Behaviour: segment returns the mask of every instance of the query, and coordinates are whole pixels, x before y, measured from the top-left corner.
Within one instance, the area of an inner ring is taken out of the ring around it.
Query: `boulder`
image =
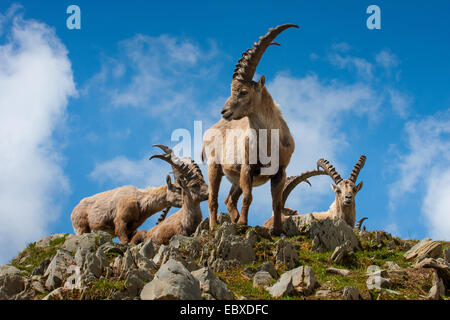
[[[271,261],[266,261],[258,267],[257,271],[265,271],[269,273],[273,279],[277,279],[279,277],[274,265]]]
[[[270,287],[267,288],[267,290],[271,295],[272,297],[276,298],[280,298],[280,297],[292,294],[294,292],[294,288],[292,282],[292,276],[290,272],[290,271],[283,273],[280,278],[275,284]]]
[[[92,274],[97,278],[98,278],[102,275],[104,270],[108,267],[109,267],[109,264],[106,257],[104,252],[99,248],[95,253],[91,252],[86,253],[85,261],[83,266],[84,272],[88,272]],[[84,249],[79,248],[82,250]]]
[[[386,261],[388,262],[385,262],[384,267],[388,270],[399,270],[401,269],[399,265],[394,262],[390,261]]]
[[[348,276],[350,273],[350,271],[345,269],[340,269],[331,267],[326,269],[326,272],[333,274],[336,274],[344,276]]]
[[[344,244],[341,245],[336,247],[332,255],[331,255],[330,259],[336,263],[341,263],[346,259],[344,258],[348,257],[353,254],[353,250],[350,241],[347,240]]]
[[[344,220],[337,217],[334,217],[312,223],[309,233],[309,237],[313,240],[313,251],[321,252],[334,251],[337,247],[345,244],[350,250],[355,251],[360,249],[359,241],[352,229]]]
[[[436,270],[439,276],[443,281],[446,288],[449,288],[450,282],[450,264],[443,259],[441,258],[435,259],[429,258],[427,258],[423,260],[414,265],[414,267],[419,268],[431,268]]]
[[[274,279],[269,272],[265,271],[259,271],[254,275],[253,280],[253,287],[256,288],[263,288],[270,284]]]
[[[310,295],[314,290],[319,285],[312,270],[309,266],[302,266],[286,272],[285,272],[275,284],[271,287],[267,289],[273,297],[280,297],[284,295],[288,295],[294,293],[298,293],[304,295]]]
[[[62,250],[58,250],[56,254],[51,261],[47,269],[44,274],[44,277],[48,277],[45,283],[45,287],[49,290],[53,290],[61,286],[64,278],[68,275],[67,272],[67,268],[71,265],[76,264],[75,261],[68,251]]]
[[[35,246],[38,248],[46,247],[50,245],[52,241],[65,237],[65,236],[69,236],[68,234],[60,233],[56,234],[55,234],[42,238],[41,240],[37,241]],[[74,235],[69,235],[72,236]]]
[[[169,247],[178,249],[179,250],[183,250],[187,252],[189,252],[190,256],[195,259],[199,257],[200,256],[201,248],[202,248],[200,243],[194,238],[181,235],[176,235],[171,238],[169,245]]]
[[[418,262],[426,258],[439,258],[442,254],[442,245],[439,241],[434,241],[428,238],[425,238],[414,246],[404,254],[404,258],[410,261],[414,260]]]
[[[361,300],[361,296],[358,289],[355,287],[354,287],[349,286],[345,287],[343,292],[343,296],[342,296],[344,300]]]
[[[370,290],[376,289],[380,290],[384,288],[390,288],[391,284],[389,279],[383,277],[377,273],[376,273],[368,277],[366,282],[367,288]]]
[[[198,225],[196,230],[193,235],[194,238],[201,236],[203,230],[204,231],[208,231],[209,229],[209,217],[208,217],[205,219]]]
[[[231,223],[231,218],[229,214],[221,212],[218,216],[217,219],[217,224],[221,225],[225,223]]]
[[[148,271],[140,269],[132,269],[126,274],[124,283],[127,292],[127,296],[132,299],[138,296],[145,284],[153,279],[153,275]]]
[[[299,258],[297,253],[294,247],[291,242],[290,242],[284,238],[279,239],[275,244],[275,248],[274,252],[275,260],[277,265],[286,264],[289,270],[295,267],[297,263]]]
[[[178,299],[183,300],[198,300],[202,299],[199,281],[184,267],[182,263],[173,259],[169,259],[166,263],[162,265],[151,282],[145,285],[140,295],[142,300]]]
[[[445,260],[449,263],[450,263],[450,248],[446,248],[443,252],[443,256]]]
[[[142,256],[148,259],[153,259],[157,251],[156,250],[155,246],[152,241],[151,239],[148,239],[142,246],[139,252]]]
[[[90,251],[94,251],[100,246],[107,242],[111,242],[113,237],[109,233],[102,231],[95,231],[90,233],[85,233],[78,236],[74,236],[67,238],[65,242],[61,248],[72,253],[75,253],[79,247],[86,250]]]
[[[192,275],[198,280],[203,294],[208,294],[212,295],[215,299],[220,300],[234,300],[234,295],[224,282],[219,279],[209,267],[205,267],[198,270],[192,272]]]
[[[0,265],[0,278],[1,276],[10,275],[18,275],[20,274],[20,270],[13,266],[7,265]]]
[[[443,281],[439,276],[436,270],[435,269],[433,276],[432,284],[433,284],[432,288],[431,288],[427,297],[430,300],[440,300],[442,296],[446,295],[446,289]]]
[[[13,299],[15,295],[16,295],[25,290],[26,284],[26,279],[18,274],[14,273],[11,268],[8,273],[4,272],[0,277],[0,300]]]

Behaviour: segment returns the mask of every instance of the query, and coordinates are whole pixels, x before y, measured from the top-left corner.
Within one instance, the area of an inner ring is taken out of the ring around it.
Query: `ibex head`
[[[233,74],[233,80],[231,86],[231,95],[227,100],[222,110],[222,117],[226,120],[237,120],[257,111],[256,107],[260,104],[262,97],[262,93],[265,86],[265,78],[263,74],[257,82],[253,81],[253,77],[255,73],[258,64],[267,47],[271,45],[280,45],[277,43],[272,42],[281,32],[290,27],[300,28],[296,25],[292,24],[285,24],[269,29],[267,34],[261,37],[258,42],[255,42],[253,47],[242,54],[242,58],[238,61]]]
[[[353,170],[348,179],[342,179],[340,175],[336,172],[335,168],[331,165],[329,161],[322,159],[318,160],[317,165],[318,168],[322,168],[333,180],[335,184],[331,184],[331,186],[336,195],[336,199],[337,203],[343,206],[353,206],[354,204],[356,194],[360,191],[363,185],[362,181],[356,186],[356,181],[360,171],[364,165],[367,156],[362,155],[354,166]]]
[[[185,158],[181,159],[176,156],[171,149],[163,145],[155,145],[163,150],[165,154],[158,154],[151,157],[150,160],[154,158],[158,158],[171,164],[175,180],[175,183],[172,183],[169,174],[167,177],[167,201],[173,206],[178,207],[182,207],[182,189],[180,185],[180,180],[184,180],[185,187],[189,189],[192,199],[200,202],[208,199],[208,186],[204,180],[202,173],[196,162],[189,158]]]

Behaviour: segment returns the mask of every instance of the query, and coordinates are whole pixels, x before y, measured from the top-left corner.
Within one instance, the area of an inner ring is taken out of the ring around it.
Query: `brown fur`
[[[178,235],[190,236],[196,229],[202,220],[202,213],[200,207],[200,201],[192,196],[192,194],[186,184],[180,183],[182,187],[182,194],[183,204],[180,210],[158,224],[148,231],[140,231],[132,238],[131,243],[138,243],[143,242],[149,239],[158,244],[168,244],[171,238],[175,235],[180,234]]]
[[[97,230],[103,230],[119,237],[121,243],[126,244],[133,235],[138,227],[144,223],[147,218],[156,213],[169,206],[181,206],[181,197],[180,192],[173,184],[169,184],[170,178],[168,178],[168,185],[156,188],[139,189],[133,186],[124,186],[97,194],[83,199],[73,210],[71,217],[72,224],[76,234],[81,234]]]

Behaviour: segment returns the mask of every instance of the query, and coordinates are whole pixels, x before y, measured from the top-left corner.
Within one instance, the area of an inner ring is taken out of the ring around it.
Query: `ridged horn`
[[[361,155],[358,161],[355,165],[350,175],[349,180],[353,182],[354,183],[356,183],[356,181],[361,169],[362,169],[364,165],[366,160],[366,156],[365,155]]]
[[[319,159],[317,162],[317,167],[318,169],[321,168],[330,176],[336,185],[343,180],[339,174],[331,164],[328,160],[323,159]]]
[[[292,24],[283,24],[269,30],[265,35],[260,37],[258,42],[255,42],[252,48],[243,53],[241,58],[236,65],[233,75],[233,79],[240,81],[247,82],[252,82],[252,80],[259,62],[266,49],[271,45],[280,45],[272,41],[283,31],[287,29],[292,27],[299,28],[299,26]]]
[[[369,218],[365,217],[361,219],[357,222],[355,229],[356,228],[357,230],[361,230],[361,227],[364,221],[368,219]]]
[[[168,213],[171,208],[172,207],[168,207],[163,209],[162,213],[158,219],[157,223],[155,224],[157,225],[163,221],[166,217]]]
[[[327,175],[328,173],[322,170],[313,170],[311,171],[307,171],[299,175],[293,176],[287,178],[282,191],[282,204],[284,208],[285,202],[286,202],[289,195],[296,186],[302,182],[309,183],[307,184],[311,185],[308,179],[311,177],[319,175]]]

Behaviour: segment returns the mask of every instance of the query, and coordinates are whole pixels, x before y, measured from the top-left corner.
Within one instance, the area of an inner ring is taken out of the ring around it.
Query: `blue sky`
[[[450,148],[449,33],[450,4],[446,1],[342,1],[338,4],[328,1],[238,1],[151,2],[130,0],[125,3],[110,1],[3,1],[0,5],[0,166],[0,242],[0,262],[7,262],[26,244],[50,233],[73,232],[70,220],[71,209],[84,197],[126,184],[142,187],[163,185],[170,168],[165,164],[147,160],[156,150],[151,147],[155,142],[175,146],[170,136],[175,129],[184,128],[193,133],[194,121],[202,121],[204,131],[218,119],[228,94],[233,69],[241,54],[271,27],[285,23],[297,23],[301,29],[288,29],[276,39],[283,46],[269,48],[258,66],[257,75],[265,74],[268,90],[280,106],[296,141],[296,149],[288,169],[289,176],[313,168],[317,159],[324,157],[330,160],[343,176],[348,176],[361,153],[368,157],[359,179],[365,185],[357,197],[357,217],[368,216],[368,229],[385,229],[400,237],[450,239]],[[311,180],[313,187],[301,185],[292,193],[287,205],[303,213],[328,209],[334,198],[327,176]],[[255,189],[249,217],[251,225],[262,224],[271,214],[269,184]],[[66,28],[66,7],[76,3],[81,9],[81,31]],[[366,8],[375,3],[381,8],[381,30],[368,30]],[[219,201],[222,205],[230,184],[223,180]],[[158,218],[156,214],[141,227],[150,228]],[[208,215],[206,201],[202,206],[204,218]]]

